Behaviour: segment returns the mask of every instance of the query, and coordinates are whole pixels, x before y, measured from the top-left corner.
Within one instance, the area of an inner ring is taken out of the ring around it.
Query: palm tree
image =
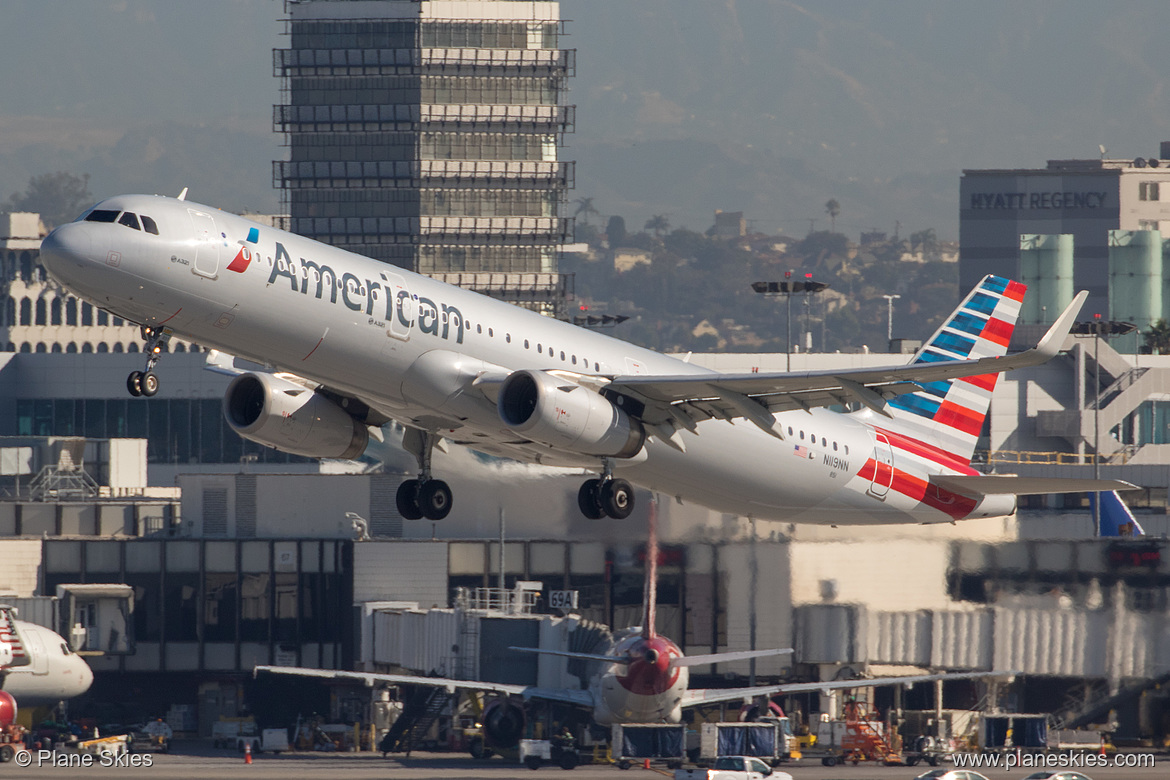
[[[661,238],[664,233],[669,229],[670,225],[667,215],[655,215],[645,223],[644,228],[653,232],[656,238]]]
[[[588,219],[590,215],[600,215],[598,211],[593,204],[594,199],[590,197],[581,197],[576,200],[577,207],[574,212],[574,217],[581,217],[582,224],[589,225]]]
[[[840,212],[840,203],[834,198],[832,198],[825,203],[825,211],[830,216],[831,224],[831,232],[835,233],[835,218]]]
[[[1164,319],[1159,319],[1152,324],[1144,336],[1145,345],[1155,354],[1170,354],[1170,324]]]

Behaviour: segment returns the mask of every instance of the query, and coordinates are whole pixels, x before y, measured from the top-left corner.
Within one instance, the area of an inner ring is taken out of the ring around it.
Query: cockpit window
[[[146,215],[142,215],[141,218],[143,229],[148,233],[159,235],[159,231],[157,225],[153,219]]]
[[[140,230],[140,228],[137,216],[133,213],[129,212],[124,212],[118,221],[118,223],[136,230]]]
[[[116,221],[120,212],[115,211],[95,209],[89,213],[85,220],[90,222],[111,223]]]

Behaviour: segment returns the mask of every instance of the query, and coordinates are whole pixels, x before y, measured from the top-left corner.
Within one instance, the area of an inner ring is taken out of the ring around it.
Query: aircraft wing
[[[593,706],[592,695],[585,690],[546,688],[532,686],[414,675],[356,672],[280,666],[256,666],[253,670],[254,676],[262,672],[323,679],[362,681],[367,685],[382,684],[400,684],[419,685],[445,688],[450,692],[461,690],[521,696],[525,699],[542,699],[589,707]]]
[[[971,672],[963,673],[939,674],[829,681],[808,683],[791,683],[739,688],[717,689],[693,689],[686,691],[681,702],[683,708],[729,701],[749,701],[757,697],[793,693],[817,692],[873,686],[904,685],[941,680],[954,680],[1012,676],[1016,672]]]
[[[1058,354],[1087,295],[1084,290],[1078,294],[1036,346],[1023,352],[999,357],[904,364],[891,367],[801,372],[694,375],[626,375],[615,377],[606,389],[633,396],[646,404],[643,420],[653,426],[673,422],[689,428],[697,421],[711,417],[723,419],[745,418],[777,435],[771,413],[836,404],[859,403],[883,415],[886,401],[896,396],[918,390],[925,383],[1006,371],[1045,363]],[[684,414],[691,419],[679,419]]]

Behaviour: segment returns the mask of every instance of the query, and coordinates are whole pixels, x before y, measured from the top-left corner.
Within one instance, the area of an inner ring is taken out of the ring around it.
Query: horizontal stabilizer
[[[1136,490],[1138,486],[1119,480],[1082,478],[1026,477],[1015,475],[939,475],[930,477],[930,483],[947,490],[969,496],[976,497],[999,494],[1031,495],[1090,492]]]
[[[628,664],[633,660],[629,657],[621,657],[612,655],[584,653],[568,651],[551,650],[539,648],[511,646],[507,649],[515,651],[556,656],[616,664]]]
[[[716,663],[723,663],[762,657],[768,657],[793,653],[793,649],[789,648],[774,649],[730,652],[698,655],[673,658],[670,663],[671,667],[688,667]]]

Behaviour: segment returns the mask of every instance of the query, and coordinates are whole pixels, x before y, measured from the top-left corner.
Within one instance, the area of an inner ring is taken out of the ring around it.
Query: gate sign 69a
[[[579,592],[576,590],[554,590],[549,592],[549,607],[559,609],[577,609],[578,605],[578,596]]]

